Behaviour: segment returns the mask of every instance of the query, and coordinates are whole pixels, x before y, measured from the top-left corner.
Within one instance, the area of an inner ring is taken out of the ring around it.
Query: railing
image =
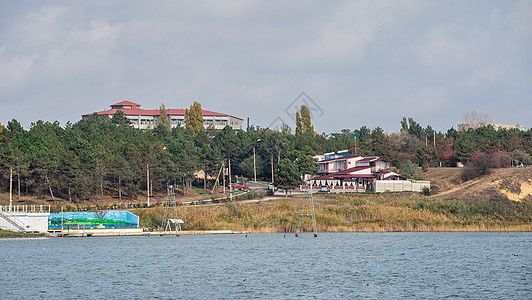
[[[366,188],[365,186],[361,185],[327,185],[331,191],[336,191],[357,192],[365,192]],[[312,185],[314,186],[310,186],[310,190],[311,189],[316,190],[321,190],[321,185]],[[309,186],[304,185],[300,185],[300,190],[305,190],[309,189],[309,187]]]
[[[20,232],[24,232],[26,231],[25,226],[24,224],[17,220],[17,218],[10,212],[8,212],[0,211],[0,217],[12,225]]]
[[[20,205],[4,206],[0,205],[0,212],[9,212],[14,213],[12,212],[31,213],[50,213],[50,210],[51,206],[49,205]]]

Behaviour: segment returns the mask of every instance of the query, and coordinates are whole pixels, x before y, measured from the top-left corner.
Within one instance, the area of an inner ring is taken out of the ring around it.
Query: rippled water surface
[[[306,233],[301,238],[280,234],[227,235],[191,236],[87,238],[0,239],[0,299],[13,299],[55,298],[62,299],[152,299],[203,298],[207,299],[264,298],[357,298],[380,299],[403,298],[532,299],[532,233],[350,233],[320,234],[317,239]]]

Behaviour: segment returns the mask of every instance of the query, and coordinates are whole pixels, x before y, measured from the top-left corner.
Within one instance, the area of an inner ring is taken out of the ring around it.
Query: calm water
[[[204,299],[265,298],[324,298],[328,299],[347,298],[388,299],[392,298],[507,299],[532,299],[532,233],[353,233],[322,234],[313,239],[312,234],[304,233],[300,239],[290,234],[284,238],[282,234],[231,235],[147,237],[18,239],[0,240],[0,299],[32,299],[36,298],[77,299],[156,299],[200,298]]]

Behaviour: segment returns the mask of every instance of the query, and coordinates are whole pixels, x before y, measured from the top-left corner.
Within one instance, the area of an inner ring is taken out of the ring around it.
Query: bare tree
[[[470,123],[471,127],[476,128],[482,127],[492,123],[492,119],[489,115],[472,110],[470,111],[466,111],[463,115],[463,123]]]

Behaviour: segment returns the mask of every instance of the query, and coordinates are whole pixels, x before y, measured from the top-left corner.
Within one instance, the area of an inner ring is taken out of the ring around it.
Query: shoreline
[[[142,236],[146,237],[169,236],[175,235],[175,231],[171,232],[168,231],[162,234],[158,231],[149,231],[135,230],[125,231],[122,229],[111,229],[103,231],[96,229],[92,230],[88,229],[86,230],[71,230],[65,233],[64,232],[62,237],[60,232],[35,234],[29,233],[15,233],[9,236],[0,235],[0,239],[33,239],[54,238],[89,237],[121,237]],[[447,228],[427,228],[424,230],[384,230],[383,228],[372,230],[356,230],[334,231],[319,231],[317,235],[325,233],[329,234],[334,233],[342,234],[345,233],[426,233],[519,233],[528,233],[532,232],[532,225],[529,225],[528,228],[511,228],[514,226],[507,228],[486,228],[482,229],[464,228],[457,228],[450,230]],[[277,234],[294,235],[294,232],[270,231],[257,229],[259,230],[242,231],[224,230],[198,230],[182,231],[178,232],[178,236],[195,235],[213,235],[238,234],[242,235],[255,234]],[[299,234],[305,235],[314,233],[311,231],[303,231]]]

